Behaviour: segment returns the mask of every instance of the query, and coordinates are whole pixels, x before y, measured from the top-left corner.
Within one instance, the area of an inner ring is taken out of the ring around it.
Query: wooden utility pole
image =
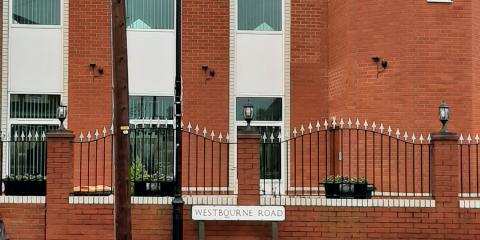
[[[126,4],[124,0],[111,0],[112,18],[113,65],[113,89],[114,93],[113,106],[114,112],[113,116],[114,134],[114,174],[115,178],[114,199],[114,218],[115,240],[129,240],[132,238],[131,233],[131,219],[129,167],[129,160],[130,158],[128,136],[128,74],[127,51],[126,22]]]

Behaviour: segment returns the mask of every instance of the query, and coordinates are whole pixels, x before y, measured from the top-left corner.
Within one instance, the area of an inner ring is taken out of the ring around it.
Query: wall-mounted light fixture
[[[443,100],[439,107],[439,120],[441,121],[442,125],[442,127],[440,131],[441,133],[445,133],[448,132],[446,125],[450,117],[449,107]]]
[[[377,79],[379,75],[379,74],[385,71],[388,65],[388,61],[387,61],[384,59],[380,59],[380,57],[376,56],[372,57],[372,59],[376,64],[377,66]]]
[[[64,123],[65,118],[66,120],[67,114],[67,106],[65,104],[61,103],[60,104],[57,108],[57,111],[56,116],[59,120],[60,121],[59,130],[65,130]]]
[[[247,131],[251,131],[251,128],[250,123],[253,119],[254,115],[254,108],[252,104],[248,101],[243,107],[243,113],[244,119],[247,123]]]
[[[210,80],[214,78],[215,74],[215,70],[211,68],[207,65],[203,65],[202,68],[203,71],[205,75],[205,79],[208,80]]]
[[[92,81],[97,77],[99,77],[103,75],[104,73],[104,69],[101,67],[97,66],[97,64],[95,63],[90,63],[89,66],[92,73]]]

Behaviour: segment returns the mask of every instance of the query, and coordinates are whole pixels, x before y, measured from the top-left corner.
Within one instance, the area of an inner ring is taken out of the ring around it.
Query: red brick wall
[[[224,135],[228,128],[229,90],[229,0],[215,1],[188,0],[182,2],[183,6],[182,31],[183,37],[182,41],[183,53],[182,75],[183,83],[183,119],[186,125],[189,120],[193,124],[199,124],[199,128],[207,127],[209,134],[212,129],[218,134],[218,131],[222,131]],[[215,77],[207,81],[202,70],[202,65],[206,65],[215,70]]]
[[[480,1],[472,1],[472,12],[471,16],[472,32],[472,40],[471,38],[472,46],[472,72],[473,76],[472,83],[472,98],[475,99],[480,99],[480,44],[478,44],[480,41]],[[473,123],[472,132],[480,132],[480,104],[474,100],[472,103],[472,117]]]
[[[440,127],[437,118],[437,107],[443,99],[451,106],[453,112],[450,127],[455,131],[471,129],[472,123],[472,76],[471,1],[456,1],[452,4],[435,4],[424,1],[391,1],[385,2],[368,0],[351,2],[339,1],[329,1],[329,30],[328,34],[329,48],[329,111],[331,115],[360,117],[383,122],[412,131],[423,129],[429,131],[436,130]],[[376,78],[376,67],[370,57],[378,56],[389,61],[388,69]]]
[[[110,1],[106,0],[87,0],[83,1],[70,1],[69,20],[69,104],[68,127],[76,132],[83,131],[90,131],[94,129],[100,129],[106,125],[108,129],[111,124],[112,85],[111,40],[110,14]],[[92,62],[105,69],[103,76],[93,79],[91,70],[89,66]]]
[[[291,76],[291,124],[292,128],[322,118],[327,117],[328,104],[327,100],[328,86],[328,19],[328,1],[324,0],[291,0]]]
[[[11,239],[44,239],[45,233],[45,210],[44,205],[40,204],[0,204],[0,220],[4,223],[7,236]]]

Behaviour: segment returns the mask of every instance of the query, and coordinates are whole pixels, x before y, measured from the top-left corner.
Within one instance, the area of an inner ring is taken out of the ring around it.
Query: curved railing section
[[[309,123],[306,127],[294,128],[291,133],[292,137],[288,139],[282,139],[282,134],[263,135],[261,142],[261,194],[269,196],[325,196],[329,198],[367,198],[379,196],[391,198],[398,197],[431,197],[430,169],[430,135],[402,132],[398,129],[394,130],[389,126],[378,125],[374,122],[370,125],[366,120],[362,123],[357,119],[354,123],[349,119],[345,123],[343,119],[338,122],[334,120],[330,122],[326,120],[315,124]]]

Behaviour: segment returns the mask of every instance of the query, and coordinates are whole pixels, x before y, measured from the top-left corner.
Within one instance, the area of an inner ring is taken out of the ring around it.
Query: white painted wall
[[[63,92],[64,81],[64,57],[63,32],[61,28],[36,28],[12,27],[10,31],[9,64],[9,80],[8,89],[12,92],[29,92],[36,93],[55,92],[59,93]]]
[[[129,93],[133,95],[174,95],[175,59],[175,31],[143,31],[127,30],[128,52],[129,78]]]
[[[284,85],[284,67],[283,34],[259,34],[237,33],[237,46],[236,50],[237,60],[237,74],[236,78],[237,88],[237,96],[243,96],[247,95],[258,96],[282,96],[284,93],[283,89]]]

